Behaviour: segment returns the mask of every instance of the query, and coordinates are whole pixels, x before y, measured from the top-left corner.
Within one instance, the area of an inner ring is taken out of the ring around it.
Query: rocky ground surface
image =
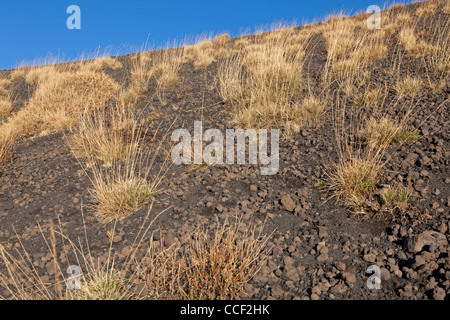
[[[302,128],[298,134],[280,140],[280,168],[277,175],[261,176],[257,165],[171,166],[161,183],[161,192],[153,206],[154,214],[169,207],[155,222],[152,229],[161,231],[153,234],[154,240],[166,246],[187,241],[198,225],[241,215],[245,224],[265,227],[263,232],[272,233],[266,262],[258,274],[245,287],[249,299],[448,299],[450,288],[450,249],[448,245],[450,234],[450,152],[449,148],[450,112],[448,102],[430,116],[430,112],[449,98],[449,84],[440,95],[424,89],[415,99],[420,107],[412,123],[419,124],[420,140],[403,146],[387,166],[385,181],[409,181],[413,187],[417,210],[408,212],[405,217],[386,217],[382,219],[356,216],[330,198],[317,184],[325,179],[327,165],[336,158],[335,145],[330,113],[320,126]],[[71,152],[66,140],[70,133],[65,132],[19,142],[8,168],[0,178],[0,243],[10,250],[24,245],[36,267],[52,276],[52,262],[38,225],[47,233],[50,219],[57,225],[59,220],[66,235],[72,239],[88,237],[93,255],[103,256],[110,242],[107,232],[112,225],[100,224],[89,209],[89,177],[80,173],[81,165]],[[163,123],[162,129],[185,127],[192,130],[194,120],[203,120],[204,129],[215,128],[223,131],[230,126],[225,109],[214,83],[218,61],[207,68],[197,70],[190,64],[184,65],[181,74],[182,84],[167,92],[164,105],[154,94],[156,83],[150,83],[148,93],[142,98],[138,108],[146,116],[156,112],[159,118],[148,124],[151,131]],[[133,243],[137,231],[147,213],[144,208],[117,224],[113,245],[114,251],[124,255]],[[305,72],[313,73],[326,60],[326,48],[321,37],[317,35],[315,50]],[[371,78],[390,87],[394,81],[385,73],[392,62],[387,60],[374,64]],[[22,79],[12,83],[12,91],[21,93],[15,108],[20,107],[33,93]],[[411,59],[402,64],[401,73],[424,77],[422,61]],[[381,289],[369,289],[366,282],[372,274],[366,270],[372,265],[380,266]],[[129,56],[119,57],[124,69],[105,71],[122,83],[126,77]],[[87,224],[83,227],[82,213]]]

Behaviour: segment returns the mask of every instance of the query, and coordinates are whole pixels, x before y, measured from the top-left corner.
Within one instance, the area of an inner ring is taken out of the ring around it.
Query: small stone
[[[174,239],[173,233],[169,231],[165,236],[164,239],[164,245],[168,247],[169,247],[173,244],[175,240]]]
[[[311,295],[311,300],[320,300],[320,299],[319,295],[318,295],[314,293]]]
[[[346,270],[346,266],[344,262],[337,262],[336,264],[336,268],[340,271],[344,271]]]
[[[340,280],[336,285],[331,288],[331,290],[333,293],[337,293],[341,294],[346,292],[348,288],[345,284],[344,281]]]
[[[416,269],[420,267],[426,263],[425,259],[420,255],[416,255],[415,257],[415,261],[412,266],[415,270]]]
[[[363,256],[363,260],[367,262],[374,263],[376,260],[376,255],[374,254],[367,254]]]
[[[381,268],[380,271],[381,280],[386,281],[390,280],[391,276],[389,270],[388,270],[385,268]]]
[[[287,266],[292,266],[294,264],[295,260],[292,258],[288,256],[284,258],[284,264]]]
[[[297,269],[291,266],[287,266],[284,271],[287,278],[294,282],[296,282],[300,280],[299,275]]]
[[[317,262],[321,263],[325,262],[328,258],[328,254],[324,253],[323,253],[319,255],[316,259]]]
[[[318,231],[319,238],[323,239],[324,238],[328,236],[327,229],[326,227],[319,227],[319,233]]]
[[[275,297],[282,295],[284,292],[284,291],[280,285],[276,284],[274,286],[273,285],[271,289],[270,292],[271,290],[271,295]]]
[[[273,255],[277,256],[281,256],[283,252],[283,249],[281,247],[277,246],[276,245],[273,249]]]
[[[293,212],[296,206],[295,203],[289,195],[286,195],[281,198],[281,203],[286,211]]]
[[[446,293],[444,289],[440,287],[436,287],[433,291],[433,298],[436,300],[444,300],[446,296]]]
[[[354,274],[350,272],[345,272],[342,274],[343,278],[348,285],[352,284],[356,282],[356,278],[355,274]]]
[[[409,237],[406,243],[406,247],[408,251],[414,253],[422,251],[424,246],[429,246],[429,247],[433,246],[438,247],[442,245],[447,245],[448,243],[445,235],[441,233],[434,231],[429,230],[425,231],[419,235],[414,235]]]

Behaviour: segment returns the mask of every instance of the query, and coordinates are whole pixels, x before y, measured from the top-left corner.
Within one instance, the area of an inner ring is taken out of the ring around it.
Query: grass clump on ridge
[[[23,108],[0,127],[0,140],[7,138],[19,139],[44,135],[71,128],[77,125],[80,116],[87,112],[91,112],[104,106],[113,96],[118,91],[119,87],[117,83],[105,74],[83,71],[76,72],[53,72],[51,77],[47,77],[45,81],[40,82],[34,94],[24,108]]]

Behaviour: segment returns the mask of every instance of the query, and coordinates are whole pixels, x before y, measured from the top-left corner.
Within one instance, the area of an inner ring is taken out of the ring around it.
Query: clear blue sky
[[[227,32],[232,36],[238,36],[241,30],[268,24],[276,20],[298,21],[299,25],[303,20],[309,22],[316,18],[320,19],[330,13],[336,12],[342,9],[349,12],[364,10],[370,5],[376,4],[382,8],[386,1],[370,0],[287,0],[271,1],[261,0],[257,1],[239,0],[218,1],[212,0],[193,1],[147,0],[129,0],[125,1],[105,0],[0,0],[0,69],[15,68],[22,60],[30,61],[49,54],[58,55],[67,60],[75,58],[85,51],[92,52],[98,48],[102,50],[109,48],[112,53],[129,53],[130,47],[140,46],[148,39],[151,44],[161,45],[172,39],[179,39],[207,32]],[[69,5],[78,5],[81,10],[81,30],[69,30],[65,24],[70,15],[66,11]]]

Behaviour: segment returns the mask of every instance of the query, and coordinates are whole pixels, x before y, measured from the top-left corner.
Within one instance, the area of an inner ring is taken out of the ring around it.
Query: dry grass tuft
[[[12,80],[8,79],[0,78],[0,89],[5,89],[6,87],[10,85],[11,81]]]
[[[55,72],[45,81],[40,82],[34,94],[28,104],[1,126],[0,136],[0,140],[9,138],[18,139],[48,134],[65,129],[69,129],[77,125],[79,118],[82,114],[91,112],[96,109],[103,107],[119,89],[118,84],[105,74],[82,71],[76,72]]]
[[[422,81],[420,78],[407,76],[407,77],[403,79],[398,81],[395,86],[395,89],[399,98],[407,97],[408,96],[414,98],[420,91],[422,87]]]
[[[142,132],[138,127],[138,122],[132,110],[127,109],[115,106],[108,110],[97,110],[92,114],[86,114],[81,117],[80,122],[74,134],[69,139],[69,143],[72,151],[77,158],[86,158],[90,162],[101,161],[104,165],[109,166],[116,161],[125,159],[137,150],[139,137]]]
[[[360,93],[356,94],[354,100],[357,106],[364,107],[377,105],[378,102],[382,99],[383,95],[382,91],[380,88],[376,88],[371,90],[367,90],[363,93]]]
[[[93,204],[92,208],[98,220],[104,223],[123,219],[132,214],[150,202],[156,193],[156,188],[149,183],[146,179],[135,176],[135,174],[126,169],[124,173],[116,166],[120,165],[113,165],[112,169],[101,168],[94,166],[92,183],[93,187],[90,192]]]
[[[298,118],[302,119],[305,123],[312,124],[317,122],[324,116],[326,108],[327,103],[326,99],[322,99],[311,94],[305,98],[300,104]]]
[[[396,19],[400,25],[404,25],[412,23],[412,18],[410,14],[406,12],[400,12],[402,13],[397,14]]]
[[[449,3],[442,8],[442,12],[447,15],[450,15],[450,3]]]
[[[7,164],[12,155],[13,151],[13,142],[8,140],[6,141],[0,141],[0,176],[2,175]]]
[[[331,174],[328,175],[328,183],[329,189],[335,198],[342,202],[347,206],[360,213],[364,211],[364,206],[367,198],[373,190],[379,178],[383,166],[381,163],[376,152],[372,157],[358,156],[354,155],[339,163]]]
[[[197,38],[194,42],[194,44],[189,44],[184,47],[184,54],[183,58],[185,62],[192,62],[195,68],[198,69],[206,68],[218,59],[229,57],[232,53],[234,52],[227,47],[231,39],[227,34],[223,34],[213,39],[212,36],[202,36]]]
[[[152,64],[149,71],[152,76],[156,77],[157,84],[159,89],[163,90],[175,87],[179,84],[179,73],[184,60],[183,58],[184,52],[183,48],[176,48],[174,49],[168,49],[160,51],[153,53],[152,60]]]
[[[384,212],[383,204],[373,195],[378,192],[379,184],[383,180],[384,168],[401,145],[408,142],[416,141],[418,137],[416,131],[406,125],[414,107],[410,104],[401,106],[401,115],[399,119],[393,120],[377,108],[357,108],[347,107],[347,100],[337,96],[333,108],[333,127],[336,138],[336,149],[339,160],[327,167],[326,174],[326,185],[331,197],[336,199],[357,214],[376,214]],[[398,102],[388,108],[397,108]]]
[[[98,72],[108,68],[111,69],[116,70],[122,68],[122,64],[116,59],[109,57],[102,57],[94,60],[81,63],[79,67],[79,70],[84,71],[89,71]]]
[[[9,92],[7,90],[0,86],[0,123],[11,113],[12,109],[12,103],[11,101]]]
[[[193,234],[193,239],[187,242],[182,260],[182,279],[185,284],[182,288],[184,298],[197,300],[202,299],[221,299],[233,298],[244,291],[244,285],[257,273],[264,262],[261,258],[261,254],[267,253],[265,249],[269,237],[256,233],[256,227],[248,227],[241,223],[241,219],[236,219],[232,222],[218,223],[211,238],[209,230],[202,228]]]
[[[414,33],[414,29],[410,27],[405,27],[400,31],[399,36],[399,42],[403,45],[410,55],[417,57],[423,56],[435,53],[438,51],[438,48],[422,40],[418,40]]]
[[[367,138],[369,144],[371,148],[388,147],[400,143],[417,141],[418,137],[418,134],[406,126],[402,123],[395,122],[387,117],[382,117],[381,119],[377,119],[372,117],[367,121],[367,125],[365,130],[365,134]]]
[[[418,8],[417,7],[416,13],[419,17],[423,17],[428,16],[434,14],[437,10],[437,4],[425,3]]]
[[[125,286],[126,282],[121,277],[120,273],[112,268],[109,270],[96,270],[87,276],[89,277],[84,281],[79,290],[74,290],[71,295],[71,299],[76,300],[124,300],[128,293]]]
[[[223,34],[219,36],[214,40],[214,46],[217,48],[222,48],[228,45],[231,39],[229,35],[227,34]]]
[[[361,25],[362,21],[347,19],[342,13],[332,17],[322,28],[322,33],[327,45],[327,60],[323,76],[324,80],[329,81],[335,78],[342,79],[346,79],[355,75],[359,70],[363,69],[369,64],[385,58],[387,54],[387,46],[385,42],[386,30],[376,31],[372,31]]]
[[[52,81],[52,77],[54,79],[55,75],[59,73],[54,65],[37,67],[30,68],[25,77],[26,82],[33,85],[38,85],[45,82]]]
[[[382,204],[384,208],[392,213],[396,210],[404,211],[409,205],[411,201],[412,195],[411,189],[407,187],[399,185],[392,186],[390,185],[381,191],[381,198]]]
[[[279,127],[293,120],[292,118],[297,105],[292,101],[301,95],[304,88],[304,80],[301,74],[304,62],[305,50],[308,36],[304,36],[303,41],[290,43],[295,33],[283,30],[275,35],[259,36],[256,42],[243,47],[239,54],[229,58],[219,64],[218,77],[219,92],[224,100],[228,103],[230,113],[233,117],[233,122],[240,126],[255,128]]]

